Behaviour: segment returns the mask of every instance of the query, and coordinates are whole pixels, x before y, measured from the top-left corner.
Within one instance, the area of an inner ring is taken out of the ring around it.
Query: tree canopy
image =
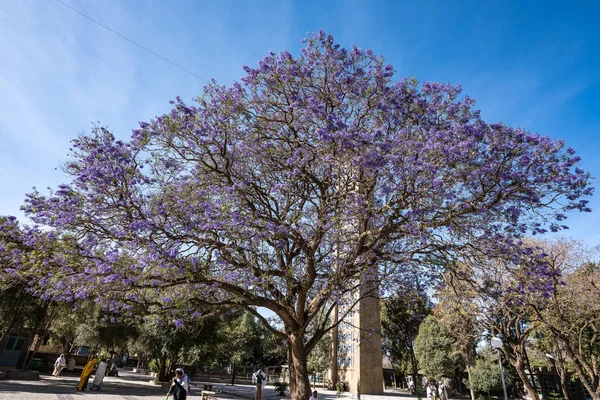
[[[70,158],[63,168],[71,180],[47,194],[35,191],[27,196],[24,212],[44,229],[29,229],[28,244],[48,234],[57,235],[69,243],[58,262],[21,263],[18,250],[11,254],[11,274],[22,275],[46,297],[68,301],[77,298],[91,298],[111,309],[125,310],[133,304],[144,304],[149,310],[174,309],[173,319],[180,327],[184,316],[201,317],[196,310],[206,306],[243,308],[260,319],[290,345],[293,397],[309,397],[306,356],[331,326],[330,314],[337,303],[355,291],[371,297],[377,285],[402,286],[407,269],[438,269],[462,251],[520,256],[518,239],[522,234],[562,230],[566,211],[586,211],[590,176],[578,167],[579,157],[562,142],[499,123],[485,123],[470,96],[462,96],[460,86],[407,79],[393,81],[394,69],[369,50],[343,48],[322,31],[308,37],[300,55],[269,53],[255,68],[244,67],[247,76],[227,87],[211,81],[192,107],[177,98],[171,111],[139,126],[128,141],[120,140],[102,126],[74,140]],[[283,322],[272,326],[256,309],[265,306]],[[86,261],[83,265],[64,260],[75,253]],[[307,327],[317,319],[320,327],[307,336]]]
[[[420,368],[426,377],[436,381],[440,379],[444,376],[453,376],[457,363],[457,357],[455,357],[452,347],[453,339],[447,328],[433,315],[428,315],[419,328],[419,332],[415,340],[415,353],[417,357]]]
[[[402,292],[396,293],[392,296],[384,300],[381,314],[382,336],[382,349],[384,353],[390,360],[395,370],[405,374],[410,374],[415,385],[414,389],[421,398],[422,390],[418,376],[419,367],[414,349],[414,342],[419,332],[419,328],[424,319],[431,313],[431,302],[418,282]]]
[[[494,393],[499,394],[503,392],[500,367],[498,359],[490,348],[486,347],[480,351],[471,372],[470,385],[470,389],[477,393],[484,393],[488,395],[488,399],[490,393]],[[508,387],[512,386],[515,378],[512,369],[504,367],[504,377],[506,386]]]

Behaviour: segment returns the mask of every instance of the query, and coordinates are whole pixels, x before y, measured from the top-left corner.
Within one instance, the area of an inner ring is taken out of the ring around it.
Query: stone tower
[[[334,330],[334,338],[332,345],[335,346],[333,354],[337,356],[337,368],[331,368],[332,375],[337,372],[337,380],[332,376],[332,382],[343,381],[348,384],[348,390],[356,393],[359,381],[361,394],[383,394],[383,372],[381,338],[380,302],[376,290],[371,295],[360,300],[353,310],[348,313],[337,329],[337,338]],[[338,312],[340,319],[347,311],[346,306],[340,304]]]

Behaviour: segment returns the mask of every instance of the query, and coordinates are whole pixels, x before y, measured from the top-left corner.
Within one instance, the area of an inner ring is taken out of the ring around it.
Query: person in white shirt
[[[315,389],[312,393],[312,396],[308,399],[311,400],[317,400],[318,396],[318,393]]]
[[[54,370],[52,374],[55,377],[59,377],[60,373],[67,365],[64,354],[61,354],[57,360],[55,362],[54,366]]]
[[[103,385],[103,381],[105,377],[107,368],[107,363],[103,360],[102,359],[99,365],[96,370],[95,375],[92,386],[90,389],[93,390],[97,391],[101,390]]]
[[[189,395],[190,397],[190,380],[188,376],[184,372],[183,368],[177,368],[175,372],[176,372],[176,376],[172,379],[172,384],[166,398],[167,400],[172,393],[175,400],[186,400]]]
[[[263,392],[264,389],[266,384],[267,379],[267,375],[260,369],[259,368],[252,376],[252,382],[255,386],[255,395],[254,400],[262,400]]]

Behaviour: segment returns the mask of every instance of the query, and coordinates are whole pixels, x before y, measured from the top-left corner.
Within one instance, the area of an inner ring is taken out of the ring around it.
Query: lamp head
[[[492,337],[490,342],[493,348],[498,349],[502,348],[503,344],[502,339],[498,337]]]

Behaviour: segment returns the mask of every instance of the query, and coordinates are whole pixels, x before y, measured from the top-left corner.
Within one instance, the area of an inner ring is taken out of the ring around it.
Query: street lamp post
[[[498,352],[499,361],[501,376],[503,388],[504,396],[504,400],[508,400],[503,369],[501,357],[501,353],[500,349],[502,348],[503,344],[503,343],[500,337],[493,337],[491,340],[491,344]]]

